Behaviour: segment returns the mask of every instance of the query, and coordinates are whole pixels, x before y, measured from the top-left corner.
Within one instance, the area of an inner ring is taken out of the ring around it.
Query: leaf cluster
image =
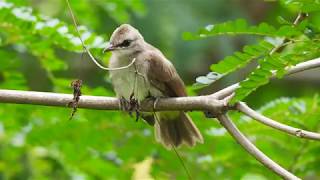
[[[268,83],[270,78],[274,75],[279,78],[282,78],[288,68],[298,63],[309,60],[320,56],[319,39],[320,36],[318,22],[311,18],[317,16],[319,11],[316,11],[319,6],[319,3],[310,3],[306,1],[288,1],[285,2],[288,9],[292,6],[297,7],[300,13],[295,22],[291,23],[281,17],[278,18],[280,26],[276,27],[264,22],[258,25],[250,25],[245,19],[240,19],[219,24],[208,25],[204,28],[199,29],[196,33],[187,32],[182,36],[187,40],[193,40],[224,35],[230,36],[249,35],[259,36],[257,44],[245,45],[242,51],[238,51],[214,64],[210,66],[211,72],[220,74],[220,78],[247,66],[253,62],[257,64],[255,69],[251,70],[244,80],[240,82],[240,86],[236,91],[235,95],[231,102],[234,103],[244,99],[259,87]],[[197,85],[205,86],[216,82],[205,76],[197,78]],[[308,14],[301,12],[308,12]]]

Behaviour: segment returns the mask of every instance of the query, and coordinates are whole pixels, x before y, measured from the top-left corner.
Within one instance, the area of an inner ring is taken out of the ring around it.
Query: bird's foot
[[[136,118],[136,123],[139,120],[140,116],[140,106],[139,101],[135,98],[133,93],[132,93],[129,99],[130,108],[129,111],[130,116],[133,116],[132,113],[135,112]]]
[[[128,101],[123,97],[122,97],[118,100],[120,100],[120,108],[123,112],[124,111],[128,112],[130,109],[130,102]]]
[[[136,116],[136,120],[137,122],[140,117],[140,105],[137,99],[136,100],[132,94],[129,99],[130,100],[127,100],[123,97],[120,98],[120,107],[122,111],[127,111],[132,118],[133,114],[134,112]]]

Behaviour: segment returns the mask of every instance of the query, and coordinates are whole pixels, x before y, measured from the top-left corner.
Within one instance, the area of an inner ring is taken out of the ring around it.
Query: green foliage
[[[240,81],[240,86],[241,87],[236,90],[236,96],[232,99],[231,103],[234,103],[239,101],[243,99],[260,86],[261,86],[268,83],[269,82],[269,78],[273,75],[272,71],[279,72],[283,71],[286,66],[288,62],[284,59],[279,56],[271,55],[273,56],[267,56],[263,59],[259,61],[260,66],[253,71],[247,78],[247,79],[241,82]]]
[[[249,26],[245,20],[241,19],[230,21],[220,24],[206,26],[205,28],[201,28],[197,33],[193,34],[188,32],[184,34],[184,38],[188,40],[221,35],[240,35],[244,34],[251,35],[260,35],[264,37],[264,40],[257,44],[243,47],[243,52],[235,52],[232,56],[228,56],[216,64],[211,65],[210,69],[214,72],[225,75],[246,66],[250,62],[255,59],[257,59],[258,66],[249,74],[245,80],[241,82],[231,102],[234,103],[244,99],[259,87],[268,83],[270,78],[275,74],[279,79],[283,76],[287,68],[300,62],[302,62],[319,56],[319,45],[318,41],[320,36],[319,29],[315,28],[318,23],[304,19],[299,19],[295,24],[291,24],[283,18],[281,17],[277,19],[282,24],[278,29],[264,22],[257,26]],[[303,12],[312,12],[316,11],[314,15],[317,15],[319,4],[306,1],[293,1],[285,1],[287,8],[296,7]],[[203,87],[216,81],[210,81],[210,78],[199,77],[202,81],[197,81],[198,85],[200,83]],[[299,17],[302,18],[309,18],[304,15]]]
[[[320,11],[320,2],[316,0],[281,0],[282,3],[289,8],[298,12],[300,11],[303,12],[311,12]]]
[[[13,89],[17,88],[18,89],[26,89],[26,81],[22,74],[19,71],[19,67],[21,64],[18,60],[18,58],[16,54],[3,50],[0,49],[0,57],[4,57],[8,59],[3,61],[7,62],[5,63],[2,62],[0,68],[0,79],[4,80],[2,81],[4,82],[0,83],[0,88]]]
[[[109,13],[111,17],[120,23],[126,22],[130,19],[130,15],[128,11],[128,9],[132,10],[132,11],[137,14],[135,15],[142,16],[145,14],[145,9],[143,4],[142,1],[138,0],[128,0],[124,1],[118,0],[115,0],[111,1],[106,1],[108,2],[99,1],[95,2],[98,3],[96,4],[103,8],[103,10]],[[85,3],[82,3],[83,6]],[[78,4],[82,4],[80,3],[78,3]]]
[[[312,157],[315,151],[319,150],[319,144],[311,141],[307,141],[300,139],[292,139],[294,138],[283,133],[256,123],[254,120],[243,116],[240,122],[243,122],[243,126],[242,130],[249,134],[255,134],[253,141],[272,157],[278,160],[277,162],[286,167],[290,167],[291,171],[300,177],[306,172],[304,167],[314,168],[314,172],[308,170],[310,173],[309,177],[313,176],[318,178],[319,174],[317,168],[315,165],[319,163],[319,158],[315,157],[311,159],[304,157]],[[319,122],[317,119],[319,115],[318,107],[319,109],[319,96],[317,95],[310,98],[282,98],[274,100],[261,107],[258,111],[266,116],[286,124],[299,128],[315,131],[319,131]]]
[[[137,164],[152,158],[149,175],[156,179],[187,179],[186,174],[174,152],[168,151],[155,141],[152,128],[142,121],[136,121],[124,113],[78,109],[73,121],[68,121],[72,109],[24,105],[0,104],[0,179],[131,179],[136,170]],[[52,91],[64,93],[71,93],[70,83],[72,79],[79,78],[84,80],[82,91],[84,95],[114,96],[105,72],[97,70],[85,56],[80,54],[82,48],[70,19],[64,0],[33,1],[23,0],[0,1],[0,89],[14,89]],[[278,27],[265,23],[255,26],[248,25],[243,19],[216,25],[210,30],[201,30],[205,37],[220,35],[261,35],[264,39],[255,44],[249,45],[230,56],[211,66],[214,71],[196,79],[200,85],[213,83],[225,75],[235,71],[258,59],[259,66],[241,85],[238,95],[247,94],[268,81],[272,69],[280,78],[285,71],[285,67],[319,56],[319,26],[312,16],[297,27],[293,27],[282,19],[282,26]],[[260,164],[243,150],[217,121],[206,121],[201,112],[192,112],[190,114],[204,136],[205,143],[191,149],[183,147],[178,150],[191,174],[194,179],[277,179],[277,177]],[[319,143],[309,142],[295,138],[269,128],[237,113],[232,113],[231,116],[250,139],[269,156],[294,173],[305,179],[319,176]],[[101,52],[107,37],[98,33],[110,35],[117,23],[123,23],[133,19],[133,24],[144,26],[137,18],[145,15],[148,3],[138,0],[107,0],[69,0],[80,24],[87,25],[79,27],[86,44],[98,59],[107,60],[108,55],[102,57]],[[260,108],[260,112],[283,123],[310,130],[319,131],[319,111],[320,101],[318,96],[296,98],[281,98],[268,103]],[[167,38],[163,38],[163,32],[171,28],[164,17],[168,16],[172,20],[172,13],[182,13],[179,11],[168,13],[159,10],[160,15],[157,19],[155,29],[143,28],[146,32],[159,33],[159,39],[170,43]],[[293,40],[281,53],[269,54],[272,48],[277,47],[276,38],[271,39],[266,37],[288,37]],[[201,5],[190,1],[191,7]],[[196,7],[198,14],[204,8]],[[191,38],[201,38],[196,33]],[[154,38],[146,33],[146,39]],[[180,54],[186,54],[185,49]],[[187,63],[183,62],[183,68]],[[154,40],[153,44],[159,43]],[[42,14],[51,15],[47,17]]]
[[[320,48],[318,40],[311,41],[307,40],[307,41],[298,42],[291,47],[291,50],[280,54],[278,53],[273,53],[272,55],[268,55],[259,61],[259,66],[251,73],[249,75],[246,80],[240,82],[240,88],[236,89],[236,94],[232,100],[231,103],[237,102],[243,99],[259,87],[268,83],[270,78],[274,75],[278,78],[282,78],[286,71],[286,67],[290,67],[299,63],[319,56],[319,52]]]
[[[73,52],[79,52],[83,49],[81,43],[75,32],[74,27],[59,20],[46,17],[33,12],[32,8],[23,6],[16,6],[15,4],[7,2],[2,2],[0,5],[0,27],[2,28],[2,32],[4,36],[4,40],[3,44],[7,45],[14,44],[19,44],[18,51],[28,51],[33,55],[39,58],[44,68],[50,71],[65,69],[68,67],[65,62],[56,55],[55,48],[61,48]],[[103,48],[105,44],[102,37],[91,32],[84,26],[79,26],[80,32],[85,44],[95,52],[99,49]]]
[[[65,23],[57,19],[54,19],[39,15],[33,12],[32,8],[23,6],[16,6],[12,3],[3,2],[0,6],[0,17],[2,30],[7,34],[5,43],[33,43],[39,40],[45,41],[47,43],[40,46],[51,45],[55,45],[61,48],[73,51],[81,51],[82,49],[81,43],[75,34],[75,31],[72,26]],[[102,37],[97,36],[93,33],[89,32],[85,26],[80,27],[80,31],[82,35],[82,38],[89,48],[103,48],[103,41]],[[47,49],[44,46],[43,49]]]
[[[216,64],[213,64],[210,68],[212,71],[220,73],[225,75],[238,69],[243,67],[253,60],[260,57],[265,56],[275,47],[273,45],[265,41],[262,41],[258,44],[252,45],[248,45],[243,48],[243,52],[235,52],[232,56],[228,56]]]
[[[209,25],[204,28],[199,29],[199,31],[195,34],[193,34],[189,32],[184,33],[183,35],[184,39],[189,40],[221,35],[259,35],[263,36],[280,37],[286,37],[290,38],[290,37],[299,35],[302,33],[298,31],[298,30],[291,26],[287,25],[285,25],[278,29],[266,23],[262,23],[257,26],[249,26],[246,20],[242,19],[238,19],[236,20],[227,22],[219,24]]]
[[[67,122],[70,111],[68,109],[47,107],[35,108],[27,105],[2,105],[0,111],[3,130],[1,135],[2,139],[2,155],[1,160],[9,170],[1,173],[6,177],[12,177],[18,174],[35,179],[48,176],[60,179],[76,176],[83,176],[88,179],[99,178],[106,178],[129,179],[132,173],[134,163],[140,162],[148,156],[155,160],[151,167],[151,173],[153,177],[166,178],[171,175],[176,175],[182,179],[186,178],[185,173],[182,169],[178,159],[173,152],[168,151],[154,141],[151,128],[141,121],[137,123],[126,116],[111,112],[79,110],[74,120]],[[212,177],[221,178],[236,177],[241,178],[250,177],[253,173],[268,179],[277,178],[259,164],[236,143],[217,122],[204,121],[200,113],[191,113],[204,135],[206,143],[191,149],[186,148],[178,149],[192,174],[193,178],[206,179]],[[238,119],[239,128],[244,131],[257,146],[267,152],[270,157],[276,160],[286,168],[293,167],[293,172],[302,177],[307,174],[312,173],[319,176],[316,165],[312,166],[320,161],[315,150],[320,148],[318,143],[311,143],[304,144],[306,140],[301,140],[269,128],[236,113],[230,114],[233,119]],[[297,99],[283,98],[272,101],[261,107],[258,111],[281,122],[300,128],[312,130],[320,130],[318,125],[320,100],[318,96],[311,98],[301,98]],[[304,148],[302,157],[296,160],[296,155],[300,152],[300,148]],[[231,171],[234,167],[244,167],[235,170]],[[142,143],[143,149],[136,144]],[[305,156],[310,158],[304,159]]]

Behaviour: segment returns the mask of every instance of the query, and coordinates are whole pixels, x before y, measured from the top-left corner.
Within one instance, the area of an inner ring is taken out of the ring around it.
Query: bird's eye
[[[129,39],[125,40],[121,43],[121,47],[126,47],[130,46],[130,45],[132,41],[133,40],[127,40]]]

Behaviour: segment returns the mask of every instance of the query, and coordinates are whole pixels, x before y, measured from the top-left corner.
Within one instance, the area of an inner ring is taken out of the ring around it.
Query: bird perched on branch
[[[123,24],[114,31],[110,39],[109,45],[103,50],[106,52],[111,51],[112,55],[109,62],[109,68],[116,68],[126,66],[135,60],[133,64],[127,68],[119,70],[110,71],[110,77],[116,93],[121,100],[122,107],[127,110],[131,110],[135,107],[138,108],[139,103],[147,98],[176,97],[187,96],[186,90],[183,82],[177,73],[173,65],[158,49],[147,43],[137,29],[127,24]],[[153,113],[141,113],[142,118],[155,127],[155,139],[169,149],[185,144],[189,146],[194,146],[198,142],[203,143],[203,137],[189,116],[185,112],[179,111],[164,111]]]

